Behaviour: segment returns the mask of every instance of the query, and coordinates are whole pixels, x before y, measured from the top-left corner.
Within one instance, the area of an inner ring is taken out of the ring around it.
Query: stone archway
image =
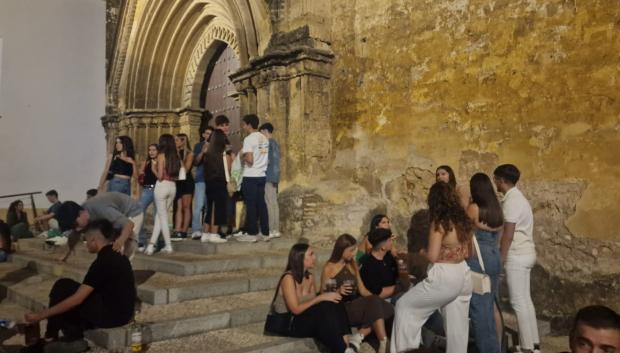
[[[234,50],[242,66],[247,66],[252,58],[261,56],[267,45],[272,33],[267,4],[261,1],[225,0],[128,0],[123,9],[108,81],[108,114],[102,120],[109,139],[118,134],[126,134],[134,138],[136,149],[141,152],[163,132],[183,132],[188,134],[192,142],[198,140],[198,127],[203,109],[199,99],[207,66],[216,52],[217,44],[223,42]],[[242,111],[248,111],[247,100],[241,99]]]

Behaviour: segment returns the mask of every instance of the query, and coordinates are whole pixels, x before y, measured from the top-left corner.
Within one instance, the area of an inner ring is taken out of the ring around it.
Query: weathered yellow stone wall
[[[565,221],[573,235],[595,239],[620,240],[620,160],[618,156],[620,119],[620,8],[617,1],[465,1],[392,1],[358,0],[333,2],[334,28],[333,49],[337,57],[333,82],[334,103],[333,112],[335,148],[341,152],[352,148],[357,158],[405,160],[413,155],[437,165],[444,163],[459,166],[464,151],[469,150],[496,155],[497,161],[515,163],[522,171],[524,181],[564,182],[576,179],[584,181],[586,188],[577,201],[575,214]],[[372,147],[380,144],[390,156],[374,153]],[[398,163],[391,168],[403,171],[404,164]]]

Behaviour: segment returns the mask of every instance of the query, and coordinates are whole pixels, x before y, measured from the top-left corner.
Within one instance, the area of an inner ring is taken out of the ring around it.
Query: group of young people
[[[232,235],[237,241],[252,242],[279,237],[279,210],[277,200],[280,155],[279,146],[272,136],[274,128],[269,122],[259,126],[259,118],[255,115],[245,115],[242,120],[242,127],[247,133],[241,151],[233,151],[229,140],[230,122],[226,116],[220,115],[214,118],[215,126],[201,125],[199,131],[202,140],[191,147],[187,134],[162,134],[158,143],[149,145],[146,159],[138,165],[131,138],[124,136],[116,137],[114,151],[107,160],[99,185],[99,190],[131,195],[132,180],[137,180],[140,186],[134,196],[138,199],[143,214],[153,204],[155,218],[151,237],[147,239],[141,223],[137,234],[138,250],[150,255],[157,251],[168,254],[173,251],[172,242],[191,237],[206,242],[221,243],[227,241],[226,235]],[[236,202],[241,198],[245,203],[245,221],[241,227],[236,222]],[[168,211],[174,205],[174,233],[169,232]],[[163,235],[163,245],[158,246],[159,235]]]
[[[429,189],[426,225],[415,225],[430,230],[419,239],[408,240],[424,244],[417,253],[431,265],[419,272],[424,273],[411,288],[398,286],[398,252],[394,247],[388,218],[382,215],[373,219],[370,231],[357,247],[354,238],[346,234],[338,237],[331,257],[323,269],[318,296],[314,296],[314,280],[310,271],[314,264],[314,253],[308,245],[296,244],[291,250],[286,271],[278,288],[283,305],[275,307],[281,311],[289,310],[292,314],[291,336],[315,336],[329,347],[332,352],[344,352],[353,347],[358,348],[360,340],[372,329],[379,340],[379,352],[385,352],[391,330],[390,353],[401,353],[419,348],[422,342],[422,328],[433,315],[443,320],[448,353],[465,353],[468,348],[470,321],[476,349],[481,353],[501,353],[502,326],[497,304],[500,272],[505,268],[510,301],[518,319],[520,352],[531,353],[540,351],[535,309],[530,294],[530,272],[536,261],[533,233],[533,213],[528,201],[516,186],[521,173],[514,165],[506,164],[495,168],[493,182],[484,172],[472,175],[468,189],[457,185],[454,173],[448,165],[436,169],[436,183]],[[488,276],[490,287],[487,291],[472,291],[472,272]],[[326,292],[326,282],[335,280],[338,291]],[[359,328],[357,335],[349,335],[351,326]],[[386,327],[385,322],[393,316],[393,325]],[[498,199],[495,189],[503,196]],[[335,307],[344,302],[341,310]]]

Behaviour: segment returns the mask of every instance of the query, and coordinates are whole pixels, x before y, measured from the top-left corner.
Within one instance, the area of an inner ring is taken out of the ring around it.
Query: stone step
[[[273,294],[273,290],[263,291],[187,301],[180,303],[161,305],[142,304],[142,310],[137,316],[136,320],[142,324],[143,338],[144,342],[155,342],[222,329],[263,322],[268,310],[268,306]],[[8,300],[30,311],[38,311],[47,307],[47,296],[56,278],[41,276],[35,276],[38,280],[23,281],[8,288]],[[99,329],[88,332],[86,336],[98,345],[110,349],[117,349],[126,346],[132,329],[128,326],[109,329]]]
[[[133,270],[146,270],[167,273],[179,276],[189,276],[201,274],[215,273],[260,268],[284,268],[286,263],[287,255],[280,252],[269,251],[271,252],[253,252],[249,255],[231,255],[227,254],[207,255],[201,255],[185,253],[159,254],[148,256],[141,254],[137,254],[132,261]],[[77,276],[82,276],[93,261],[95,257],[81,253],[71,256],[66,263],[59,263],[56,252],[45,252],[38,250],[22,250],[11,255],[11,262],[24,267],[29,267],[40,272],[50,272],[57,276],[61,276],[73,278]]]
[[[261,268],[285,268],[288,254],[283,251],[254,251],[247,254],[224,254],[204,255],[176,252],[172,254],[156,254],[152,256],[137,254],[132,261],[134,270],[145,270],[168,273],[180,276],[188,276],[202,274]],[[69,277],[76,276],[80,273],[79,268],[88,268],[94,259],[94,255],[84,253],[78,250],[75,255],[70,257],[67,262],[63,264],[58,261],[60,254],[56,251],[48,251],[29,249],[21,249],[20,251],[11,255],[11,261],[22,266],[39,267],[33,269],[43,271],[53,271],[55,275]],[[315,252],[319,262],[325,261],[329,256],[331,251],[318,248]]]
[[[148,346],[148,353],[167,353],[171,352],[180,353],[210,352],[233,353],[283,353],[287,352],[308,353],[319,353],[312,339],[295,339],[280,337],[271,337],[262,335],[263,323],[257,323],[231,328],[211,331],[206,333],[179,338],[153,343]],[[104,353],[108,351],[100,347],[96,347],[91,350],[92,353]]]
[[[240,242],[232,239],[225,243],[203,243],[197,240],[187,239],[172,242],[173,249],[177,252],[181,252],[202,255],[229,254],[249,254],[256,251],[260,251],[264,252],[271,251],[279,251],[286,253],[297,242],[296,239],[280,237],[266,242],[262,241],[254,243]],[[64,246],[54,247],[47,246],[44,239],[37,238],[20,240],[19,244],[20,250],[33,250],[57,253],[59,257],[68,249]],[[87,252],[86,248],[80,243],[76,248],[76,252]]]
[[[173,242],[172,244],[174,251],[207,255],[220,254],[250,254],[256,251],[281,251],[285,254],[296,242],[296,240],[289,238],[284,238],[280,237],[266,242],[246,243],[236,241],[232,239],[225,243],[213,244],[215,243],[203,243],[196,240],[186,239],[182,241]]]

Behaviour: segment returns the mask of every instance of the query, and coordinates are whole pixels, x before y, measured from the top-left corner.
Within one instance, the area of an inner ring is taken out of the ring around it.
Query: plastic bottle
[[[130,351],[133,353],[143,352],[142,335],[142,327],[134,320],[130,327]]]

